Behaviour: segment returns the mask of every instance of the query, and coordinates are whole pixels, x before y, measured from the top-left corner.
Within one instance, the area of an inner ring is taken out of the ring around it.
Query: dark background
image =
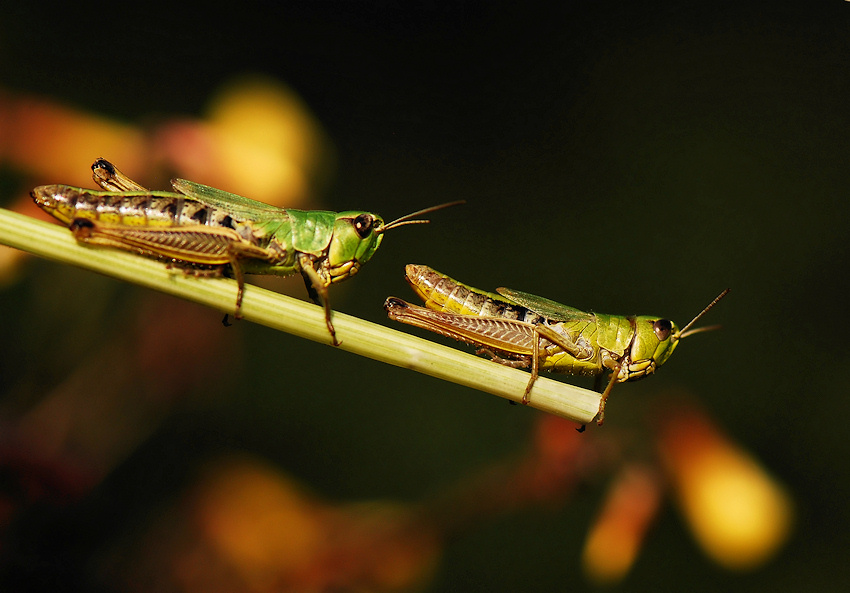
[[[468,205],[440,214],[431,227],[401,230],[354,281],[335,292],[335,308],[385,324],[381,303],[388,294],[411,297],[400,275],[405,262],[425,263],[479,288],[515,287],[590,310],[662,314],[684,324],[725,286],[734,290],[709,318],[724,330],[688,340],[658,376],[617,390],[605,430],[641,412],[641,398],[676,387],[691,391],[725,430],[756,456],[793,493],[797,516],[793,538],[774,561],[753,573],[726,573],[703,556],[672,509],[664,511],[624,590],[835,590],[849,583],[848,568],[847,379],[850,366],[845,329],[850,126],[850,4],[800,2],[631,3],[573,2],[556,9],[517,9],[491,3],[244,2],[198,8],[106,5],[79,7],[15,3],[0,18],[0,83],[8,91],[30,93],[133,122],[165,113],[197,114],[217,87],[236,74],[259,73],[281,78],[303,97],[335,145],[338,169],[322,201],[330,209],[364,208],[392,216],[433,203],[464,198]],[[245,352],[230,400],[168,420],[102,487],[101,497],[125,501],[120,512],[91,515],[91,533],[63,533],[60,545],[103,546],[122,517],[141,516],[179,487],[192,463],[212,450],[242,449],[268,457],[330,499],[391,498],[415,500],[524,442],[534,412],[509,407],[498,399],[244,323]],[[580,545],[599,496],[592,492],[557,514],[529,512],[490,525],[449,547],[429,591],[584,588],[578,569]],[[46,355],[34,338],[40,313],[20,286],[5,293],[4,382],[26,372],[10,363]],[[58,266],[38,261],[29,276],[57,277]],[[55,332],[75,330],[75,312]],[[81,283],[104,281],[76,271]]]

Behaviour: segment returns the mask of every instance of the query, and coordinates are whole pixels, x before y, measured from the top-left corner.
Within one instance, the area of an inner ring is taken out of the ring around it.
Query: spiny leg
[[[308,256],[304,254],[299,254],[299,261],[302,275],[309,297],[315,304],[324,306],[326,325],[331,336],[333,345],[338,346],[342,343],[337,340],[335,329],[332,323],[331,316],[331,310],[328,297],[327,285],[313,265],[313,260]]]
[[[533,346],[532,361],[532,367],[531,376],[524,392],[521,403],[524,405],[528,405],[530,392],[539,375],[539,362],[540,354],[539,350],[540,342],[542,338],[536,325],[535,326],[535,334]]]
[[[242,319],[241,310],[244,292],[244,273],[239,262],[239,243],[232,243],[227,246],[227,254],[230,261],[230,267],[237,285],[237,295],[234,314],[234,319],[238,320]],[[232,326],[229,320],[229,314],[225,313],[221,323],[226,327]]]
[[[238,244],[229,244],[227,250],[228,256],[230,260],[230,265],[237,283],[237,296],[234,317],[237,319],[241,319],[241,309],[244,291],[244,274],[242,268],[239,263],[238,254],[239,249]]]

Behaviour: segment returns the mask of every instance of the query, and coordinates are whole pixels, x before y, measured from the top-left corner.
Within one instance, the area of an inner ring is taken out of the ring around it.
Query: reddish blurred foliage
[[[574,423],[550,416],[540,416],[535,447],[525,455],[485,468],[444,492],[443,496],[418,505],[404,505],[387,501],[351,503],[328,503],[301,487],[273,467],[245,457],[216,460],[181,501],[162,515],[156,525],[140,540],[118,552],[127,564],[120,572],[127,585],[143,583],[143,590],[200,592],[231,591],[259,592],[405,591],[422,586],[431,575],[446,541],[501,515],[542,504],[561,506],[572,494],[577,483],[598,470],[595,442],[576,432]]]
[[[83,498],[144,441],[170,411],[188,397],[204,394],[207,389],[214,393],[223,385],[219,360],[228,360],[232,370],[239,366],[239,356],[232,341],[223,340],[214,330],[218,316],[196,306],[157,294],[144,301],[133,326],[129,328],[131,340],[124,331],[106,337],[102,349],[80,358],[78,370],[26,411],[16,416],[7,413],[0,448],[0,471],[4,476],[1,500],[9,511],[9,518],[39,504],[54,507],[74,503]]]
[[[621,469],[610,487],[602,509],[595,521],[589,534],[584,549],[582,563],[589,579],[598,584],[615,583],[623,579],[636,559],[648,530],[657,514],[662,498],[662,482],[656,468],[639,463],[629,463]]]
[[[126,564],[119,576],[131,589],[142,584],[141,590],[201,592],[232,591],[268,592],[277,591],[315,592],[353,590],[393,591],[409,589],[430,575],[440,551],[439,535],[419,522],[415,508],[384,502],[331,505],[300,487],[276,469],[248,457],[218,459],[176,507],[165,513],[155,527],[128,551],[119,550]]]

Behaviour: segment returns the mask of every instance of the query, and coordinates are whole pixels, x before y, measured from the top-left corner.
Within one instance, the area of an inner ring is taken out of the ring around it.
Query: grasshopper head
[[[677,325],[669,320],[650,316],[640,316],[635,318],[636,327],[627,362],[621,370],[621,381],[630,381],[639,379],[651,374],[668,359],[678,344],[680,331]]]
[[[337,214],[328,254],[328,263],[332,282],[337,282],[355,274],[363,263],[368,262],[380,246],[385,231],[404,225],[428,223],[428,220],[412,219],[419,215],[465,202],[457,201],[427,208],[401,217],[389,223],[385,223],[379,215],[366,212],[350,211]]]
[[[720,326],[712,326],[690,329],[701,317],[730,291],[726,289],[698,314],[694,319],[681,329],[674,323],[667,319],[648,316],[640,316],[635,318],[636,327],[635,334],[627,360],[620,372],[620,381],[626,381],[637,380],[655,372],[656,369],[666,362],[673,352],[681,339],[695,333],[716,329]]]
[[[356,274],[360,266],[371,258],[379,247],[383,239],[384,221],[379,215],[366,212],[349,211],[337,214],[334,224],[334,228],[328,254],[328,265],[330,270],[332,281],[336,282]]]

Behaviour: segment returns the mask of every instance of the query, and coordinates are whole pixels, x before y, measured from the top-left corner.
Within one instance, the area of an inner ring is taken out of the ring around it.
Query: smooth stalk
[[[236,281],[225,278],[197,278],[166,267],[164,263],[116,249],[93,247],[77,242],[66,228],[0,208],[0,243],[52,260],[66,263],[173,295],[229,313],[233,312],[237,290]],[[340,349],[487,392],[519,403],[529,379],[526,372],[506,367],[455,349],[334,311],[333,320],[341,344]],[[244,319],[308,339],[331,345],[322,308],[310,303],[250,285],[245,286],[241,315]],[[600,393],[541,377],[535,383],[529,395],[529,406],[585,424],[591,423],[599,409]]]

